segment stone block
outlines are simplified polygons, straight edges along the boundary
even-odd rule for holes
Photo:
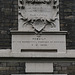
[[[53,72],[53,63],[26,63],[26,71],[25,69],[26,73],[32,72],[30,73],[48,73]]]
[[[12,35],[12,52],[15,53],[27,52],[31,52],[31,51],[35,52],[39,51],[40,53],[40,51],[45,52],[43,51],[47,52],[48,50],[48,52],[56,50],[56,52],[61,53],[66,53],[66,35],[65,37],[66,32],[46,32],[42,33],[42,35],[37,36],[39,35],[33,35],[36,33],[32,32],[23,32],[15,31],[11,31]]]

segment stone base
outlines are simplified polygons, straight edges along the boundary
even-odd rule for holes
[[[34,62],[30,63],[32,62],[28,63],[26,63],[26,71],[25,69],[26,73],[40,73],[38,74],[42,73],[40,74],[45,73],[52,73],[53,71],[53,63],[49,63],[43,62],[42,63],[36,62],[32,63]]]

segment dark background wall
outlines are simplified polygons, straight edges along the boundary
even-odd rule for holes
[[[70,49],[75,49],[75,0],[60,0],[60,20],[61,30],[64,30],[68,31],[67,36],[67,48]]]
[[[16,29],[17,29],[17,24],[18,26],[17,21],[17,11],[18,7],[17,4],[18,6],[17,0],[0,0],[0,48],[11,48],[11,40],[10,29],[13,29],[11,28]]]
[[[17,18],[18,12],[17,11],[18,7],[18,3],[17,0],[0,0],[0,49],[4,49],[11,48],[11,39],[10,30],[13,29],[17,29],[18,23],[17,21],[19,20],[17,20],[18,16]],[[67,36],[67,49],[75,49],[75,0],[60,0],[60,24],[61,30],[68,31]]]
[[[13,61],[11,62],[0,62],[0,75],[5,75],[18,74],[25,74],[25,63],[27,62],[17,62]],[[75,62],[55,62],[53,63],[54,67],[53,65],[54,69],[52,73],[53,74],[64,74],[71,75],[75,75]]]

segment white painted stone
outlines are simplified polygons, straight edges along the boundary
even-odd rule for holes
[[[17,58],[22,57],[20,58],[24,57],[23,58],[25,57],[28,58],[26,57],[31,58],[31,57],[38,58],[36,57],[44,58],[42,57],[47,58],[56,58],[54,57],[59,58],[60,57],[61,58],[65,58],[63,57],[68,58],[75,58],[75,50],[70,49],[72,50],[67,50],[66,53],[56,53],[42,52],[37,52],[39,53],[35,52],[36,53],[32,52],[28,52],[18,53],[15,52],[14,54],[11,49],[0,49],[0,57],[19,57]]]
[[[40,36],[36,35],[12,35],[12,52],[15,53],[21,53],[21,49],[23,49],[27,50],[25,49],[29,50],[27,49],[34,50],[48,50],[46,49],[51,50],[56,49],[58,53],[66,53],[66,36],[64,35],[38,35]]]
[[[26,70],[25,70],[27,74],[27,72],[38,73],[42,72],[45,73],[45,72],[48,73],[53,72],[53,63],[26,63]]]
[[[59,58],[60,56],[61,60],[63,58],[75,58],[75,50],[67,50],[66,53],[54,53],[50,52],[52,53],[46,52],[34,52],[36,53],[32,52],[28,52],[18,53],[15,52],[14,54],[10,48],[8,52],[7,49],[5,49],[1,50],[3,49],[0,49],[0,57],[11,57],[15,58],[16,57],[21,58],[19,57],[24,58],[24,57],[29,58],[33,58],[31,57],[36,58],[38,57],[43,58]],[[5,50],[6,51],[2,51],[4,50]]]
[[[32,2],[28,4],[27,2],[26,4],[26,0],[23,0],[23,4],[20,3],[20,0],[18,0],[18,4],[20,8],[22,7],[20,6],[24,6],[25,8],[24,9],[19,9],[19,11],[21,14],[22,15],[18,15],[18,30],[21,31],[34,31],[36,29],[40,31],[40,29],[41,31],[43,27],[44,29],[42,30],[47,31],[59,31],[60,30],[59,21],[59,14],[56,13],[59,12],[59,6],[58,8],[59,4],[59,0],[57,0],[57,3],[55,4],[52,2],[55,0],[51,0],[51,3],[49,4],[46,3],[36,4],[37,3],[31,4]],[[34,26],[35,22],[34,20],[37,20],[37,19],[44,20],[44,23],[43,20],[40,24],[38,20],[38,22],[38,24]],[[50,22],[51,22],[50,19],[54,19],[52,20],[56,19],[57,17],[57,20],[52,22],[52,24],[48,23],[50,24],[47,24],[46,20]],[[53,6],[55,6],[57,7],[53,9]],[[25,21],[21,19],[21,18],[25,19]],[[28,20],[32,20],[32,22],[30,21]],[[45,0],[41,0],[43,1]],[[55,23],[55,27],[54,25]]]

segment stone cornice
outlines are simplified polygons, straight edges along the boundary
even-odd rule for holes
[[[67,33],[67,31],[51,31],[49,32],[42,32],[38,34],[40,35],[66,35]],[[22,31],[12,30],[10,31],[12,35],[36,35],[36,33],[34,32],[30,32]]]

